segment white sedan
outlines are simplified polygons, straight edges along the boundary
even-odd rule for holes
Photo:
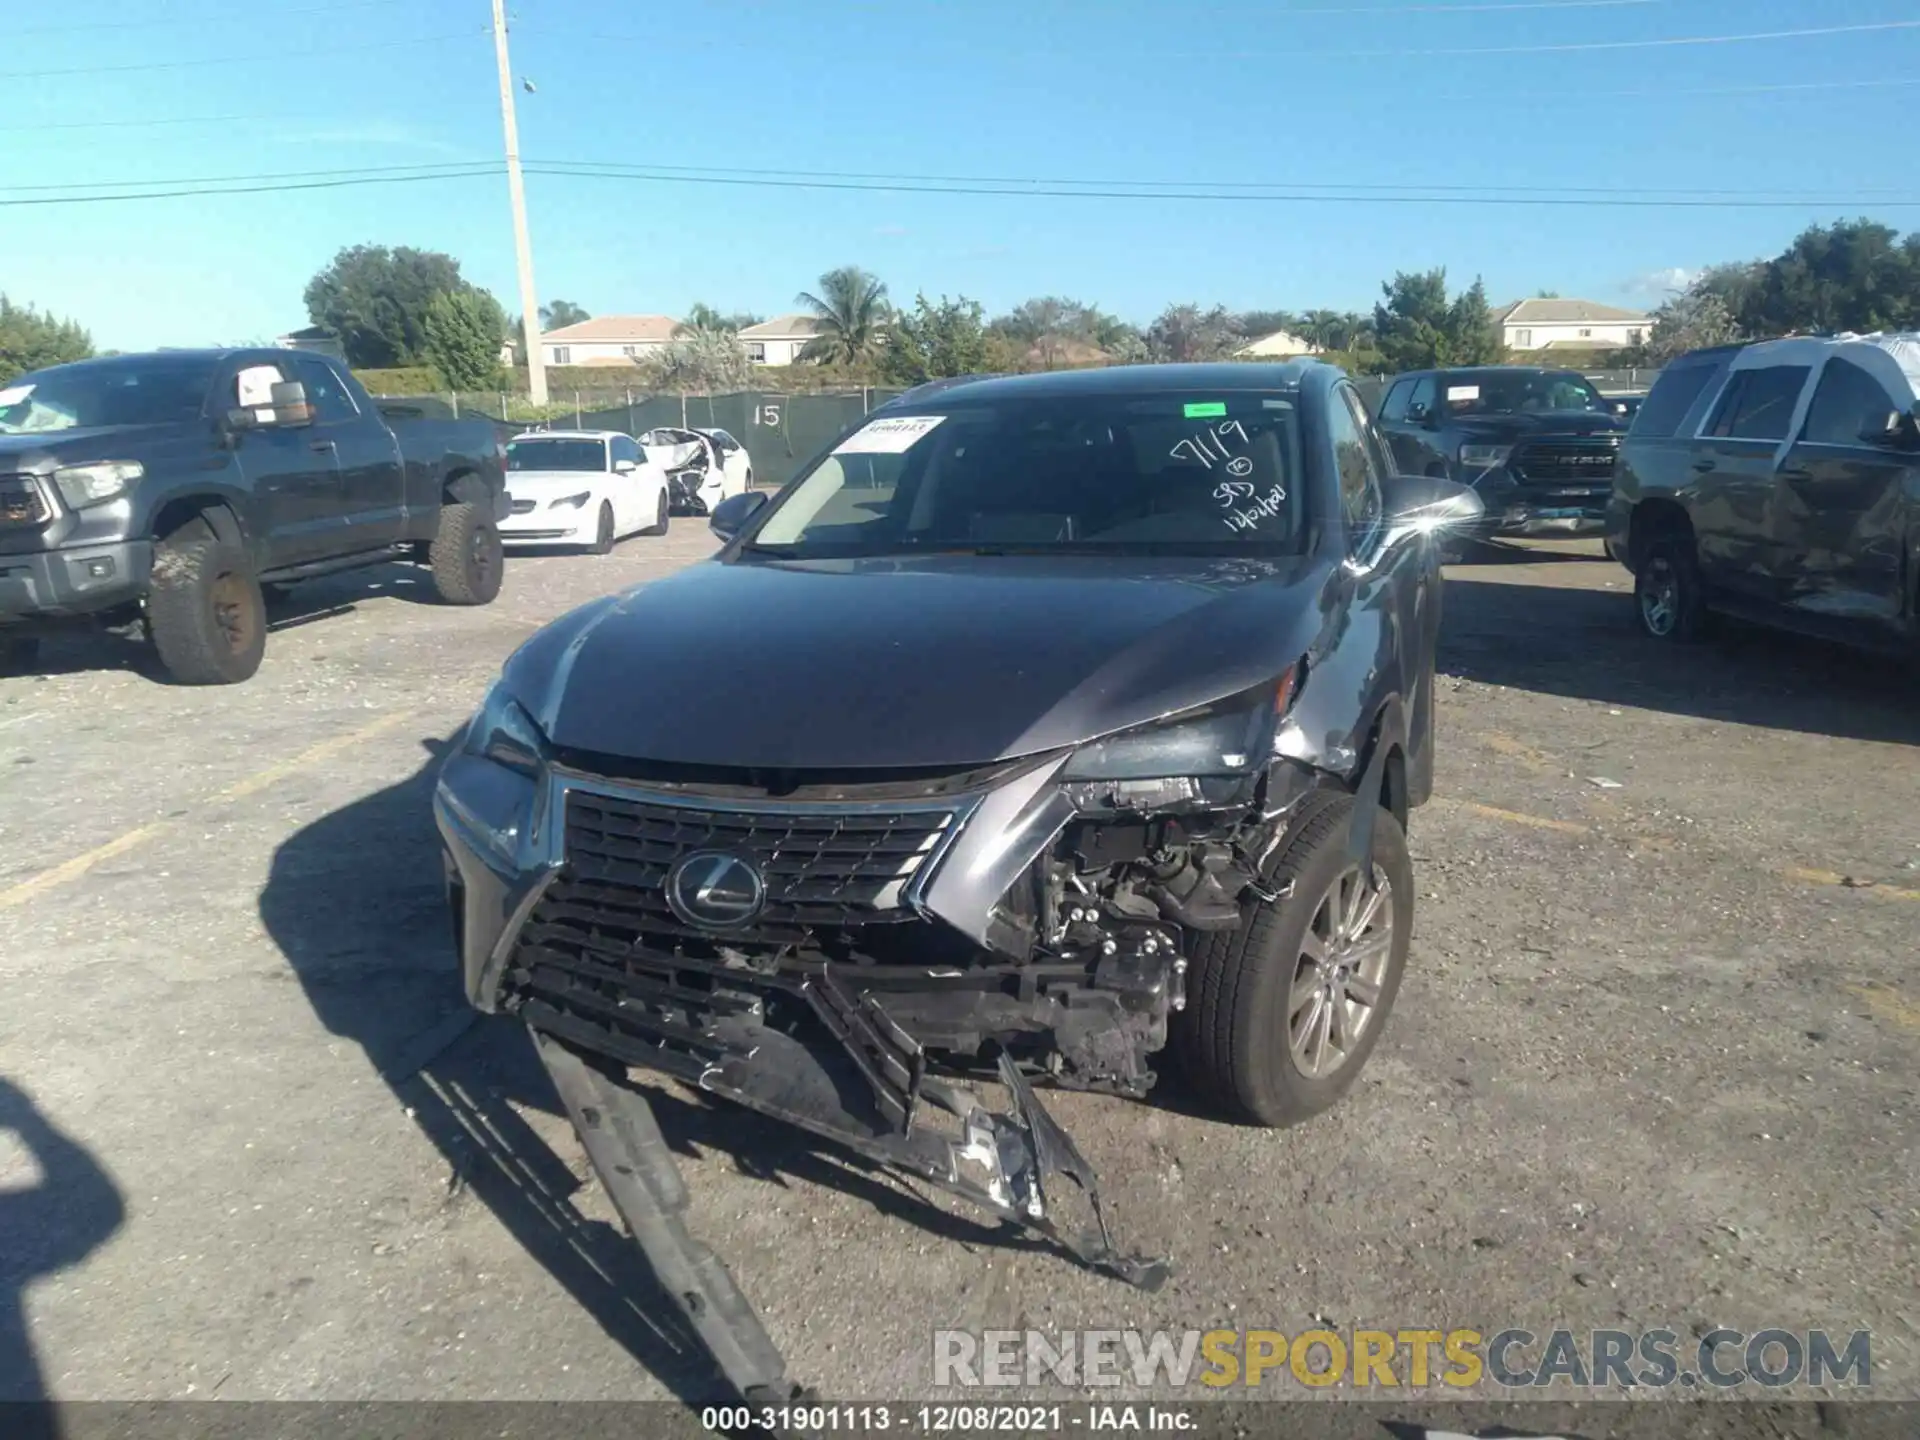
[[[637,532],[650,535],[666,534],[670,507],[667,473],[630,435],[608,431],[532,431],[517,436],[508,443],[506,485],[511,512],[499,527],[503,542],[510,545],[585,545],[598,555],[609,552],[618,539]]]

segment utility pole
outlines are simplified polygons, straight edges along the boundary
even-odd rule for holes
[[[507,168],[516,245],[518,277],[529,380],[529,397],[534,405],[546,405],[548,398],[537,297],[534,279],[519,150],[517,124],[503,0],[492,0],[493,24],[498,71]]]

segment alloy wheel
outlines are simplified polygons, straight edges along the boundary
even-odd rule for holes
[[[1288,1043],[1294,1065],[1307,1079],[1327,1079],[1347,1065],[1377,1019],[1394,940],[1391,882],[1379,867],[1353,865],[1340,874],[1318,900],[1303,938],[1288,1003]]]

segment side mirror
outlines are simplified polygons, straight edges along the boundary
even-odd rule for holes
[[[1902,449],[1913,449],[1920,438],[1920,426],[1916,426],[1915,416],[1898,411],[1890,411],[1876,423],[1870,423],[1863,428],[1859,437],[1863,443],[1881,448]]]
[[[613,473],[623,475],[632,473],[638,468],[635,462],[629,459],[618,459],[613,462],[612,469]]]
[[[720,501],[714,508],[709,519],[709,529],[724,542],[733,540],[757,511],[767,503],[768,496],[756,491],[747,491]]]
[[[295,427],[312,424],[313,414],[303,383],[298,381],[284,381],[273,384],[271,391],[273,425]]]
[[[1385,509],[1376,553],[1383,553],[1411,536],[1460,534],[1470,532],[1486,511],[1482,497],[1469,485],[1436,476],[1396,475],[1384,481]]]

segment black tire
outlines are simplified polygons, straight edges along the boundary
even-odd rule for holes
[[[204,521],[195,520],[158,543],[146,603],[146,630],[165,670],[176,683],[187,685],[236,684],[253,677],[263,660],[266,637],[265,603],[246,547],[220,539]]]
[[[616,538],[614,513],[610,503],[603,502],[598,515],[596,530],[596,537],[590,548],[590,553],[597,555],[607,555],[613,551]]]
[[[504,550],[496,524],[479,506],[467,503],[447,503],[442,506],[435,535],[429,550],[429,565],[436,593],[443,602],[456,605],[486,605],[496,598],[501,586],[504,564]]]
[[[668,533],[670,522],[671,507],[667,493],[663,488],[658,500],[656,519],[654,524],[641,532],[644,536],[662,536]]]
[[[0,677],[15,677],[33,673],[39,661],[41,641],[37,636],[27,636],[0,640]]]
[[[1658,536],[1650,543],[1635,573],[1635,608],[1641,631],[1653,638],[1674,643],[1690,643],[1703,637],[1707,615],[1695,543],[1689,534],[1675,532]]]
[[[1380,907],[1392,925],[1383,941],[1372,929],[1382,955],[1373,980],[1375,998],[1357,1035],[1336,1067],[1316,1077],[1308,1074],[1293,1052],[1288,1001],[1302,972],[1307,931],[1320,915],[1329,890],[1350,870],[1346,848],[1356,801],[1343,793],[1310,798],[1265,883],[1285,897],[1274,903],[1249,902],[1239,931],[1196,935],[1189,946],[1188,1004],[1175,1018],[1172,1040],[1192,1084],[1222,1111],[1240,1120],[1269,1127],[1296,1124],[1328,1109],[1350,1089],[1386,1026],[1404,971],[1413,922],[1413,874],[1404,832],[1392,813],[1382,810],[1375,818],[1372,862],[1389,887]]]

